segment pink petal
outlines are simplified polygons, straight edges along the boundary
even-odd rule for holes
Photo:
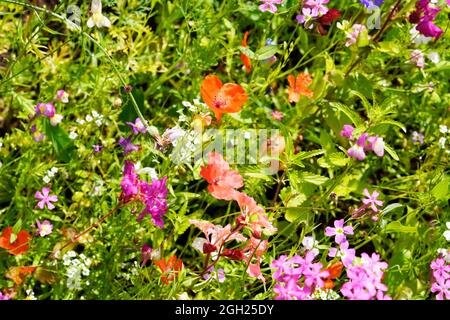
[[[343,228],[344,224],[344,219],[339,219],[341,220],[335,220],[334,224],[335,228]]]
[[[352,226],[347,226],[343,228],[344,232],[344,233],[349,234],[353,235],[351,234],[353,234],[353,230]]]
[[[325,235],[328,236],[332,236],[336,234],[335,229],[335,228],[330,227],[326,227],[325,231]]]
[[[56,207],[50,202],[48,202],[47,205],[49,210],[52,210]]]

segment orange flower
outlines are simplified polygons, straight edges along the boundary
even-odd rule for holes
[[[202,166],[201,168],[200,175],[209,183],[208,190],[215,198],[225,200],[233,200],[236,193],[236,189],[243,186],[243,179],[237,170],[229,170],[229,164],[225,161],[220,153],[216,152],[210,152],[208,155],[208,162],[207,166]]]
[[[246,55],[242,53],[240,57],[240,58],[244,65],[246,70],[246,72],[248,75],[251,71],[251,63],[250,58]],[[242,47],[247,47],[247,40],[249,32],[247,31],[246,31],[243,38],[242,43]]]
[[[306,72],[299,74],[296,79],[293,75],[288,75],[288,80],[290,87],[288,91],[289,96],[288,98],[290,103],[297,103],[302,95],[308,97],[312,97],[313,91],[307,88],[312,82],[311,76]]]
[[[337,279],[341,274],[343,269],[343,265],[342,262],[338,262],[333,264],[326,269],[325,270],[329,272],[329,276],[324,280],[324,289],[331,289],[335,286],[334,285],[333,279]]]
[[[154,262],[154,263],[161,271],[162,272],[161,279],[164,284],[168,284],[169,282],[173,281],[175,277],[179,272],[182,269],[183,265],[182,260],[177,258],[176,256],[171,256],[167,261],[166,261],[165,257],[160,260]],[[168,276],[166,276],[170,273],[172,273]]]
[[[0,237],[0,248],[6,249],[9,253],[14,255],[18,255],[27,251],[29,247],[28,244],[31,238],[30,234],[27,231],[23,230],[18,233],[15,241],[11,243],[12,227],[7,227],[2,231],[2,235]]]
[[[248,97],[243,88],[237,84],[227,83],[223,85],[219,78],[213,75],[207,75],[201,86],[201,96],[203,100],[214,113],[218,122],[221,120],[222,114],[239,112],[246,101],[247,101]]]
[[[5,275],[9,279],[13,280],[16,285],[20,285],[23,281],[27,275],[32,273],[36,270],[36,266],[23,266],[19,267],[11,267]]]

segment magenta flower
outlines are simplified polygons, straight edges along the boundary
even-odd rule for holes
[[[128,202],[134,196],[138,194],[139,190],[139,177],[135,171],[134,166],[134,164],[130,161],[126,160],[125,163],[124,167],[124,171],[122,180],[120,184],[122,188],[123,193],[125,196],[125,202]]]
[[[340,132],[340,136],[345,137],[346,137],[351,140],[353,140],[354,139],[352,135],[353,132],[355,128],[353,126],[346,124],[343,126],[343,130]]]
[[[344,235],[348,234],[353,235],[353,230],[352,226],[345,226],[344,228],[344,219],[340,219],[342,220],[335,220],[334,223],[334,228],[330,227],[326,227],[325,231],[325,235],[328,236],[335,236],[335,242],[339,244],[341,244],[346,241],[346,236]]]
[[[38,104],[35,108],[36,114],[37,116],[42,115],[46,116],[44,117],[52,118],[55,114],[56,111],[54,105],[51,103],[38,103]]]
[[[344,241],[344,242],[340,244],[340,248],[338,249],[333,247],[329,249],[328,256],[333,257],[339,257],[341,260],[345,268],[346,267],[347,268],[352,265],[353,261],[355,258],[355,249],[349,249],[349,243],[348,241]]]
[[[0,301],[5,300],[11,300],[11,297],[7,295],[4,295],[0,290]]]
[[[375,190],[371,196],[367,188],[365,188],[363,192],[364,192],[364,195],[368,198],[363,199],[362,202],[367,206],[371,205],[370,206],[375,213],[379,211],[378,210],[377,206],[382,206],[383,204],[384,203],[380,200],[378,200],[378,196],[381,195]]]
[[[139,146],[132,144],[131,140],[131,136],[126,139],[122,137],[120,137],[119,143],[124,149],[124,155],[126,155],[134,151],[135,151],[139,150]]]
[[[138,118],[140,117],[136,118],[135,123],[130,122],[126,122],[126,124],[130,125],[132,128],[134,134],[136,135],[139,133],[146,133],[147,131],[146,127],[145,126],[142,122],[140,118]]]
[[[35,198],[40,200],[37,205],[40,209],[44,209],[45,204],[47,206],[49,210],[52,210],[56,207],[51,203],[53,202],[57,202],[59,198],[55,195],[50,195],[49,197],[50,188],[46,187],[43,187],[42,192],[38,190],[35,194]]]
[[[152,258],[152,253],[153,249],[147,244],[144,244],[141,249],[142,259],[142,264],[140,265],[144,266],[147,262],[148,261]]]
[[[151,215],[153,223],[160,228],[164,228],[164,223],[162,217],[167,211],[167,205],[166,198],[168,191],[166,187],[167,177],[164,177],[160,180],[154,180],[151,185],[144,181],[140,181],[139,187],[144,204],[145,202],[145,207],[142,211],[137,218],[138,222],[142,220],[146,214]]]
[[[450,300],[450,280],[439,279],[438,281],[433,283],[431,288],[431,292],[436,293],[437,293],[436,298],[438,300],[444,300],[444,295],[446,300]]]
[[[450,265],[447,265],[445,259],[443,258],[437,258],[431,262],[430,266],[432,270],[433,276],[436,280],[445,280],[450,279]]]
[[[42,223],[38,220],[36,220],[36,223],[38,227],[38,235],[42,237],[44,237],[52,233],[53,229],[53,226],[50,221],[46,220],[45,219]]]
[[[92,145],[94,152],[98,153],[102,151],[104,147],[100,145]]]
[[[259,1],[264,3],[260,5],[259,6],[259,10],[263,12],[270,11],[273,15],[276,11],[277,13],[277,4],[281,4],[282,2],[282,0],[261,0]]]

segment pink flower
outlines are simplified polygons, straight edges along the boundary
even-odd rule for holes
[[[345,226],[344,228],[344,219],[340,219],[342,220],[335,220],[334,223],[334,228],[330,227],[326,227],[325,231],[325,235],[328,236],[335,236],[335,242],[339,244],[340,244],[346,241],[346,236],[344,235],[348,234],[352,235],[353,234],[353,230],[352,226]]]
[[[264,3],[260,5],[259,6],[259,10],[263,12],[269,11],[270,12],[274,14],[276,11],[277,13],[277,4],[281,4],[282,2],[282,0],[261,0],[259,1]]]
[[[63,103],[67,103],[69,102],[69,98],[68,100],[69,95],[68,93],[61,89],[62,90],[58,90],[57,93],[56,100],[58,100],[62,102]]]
[[[136,118],[135,123],[130,122],[126,122],[126,124],[130,125],[132,128],[134,134],[136,135],[139,133],[146,133],[147,131],[146,127],[145,126],[142,122],[140,118],[138,118],[140,117]]]
[[[436,298],[438,300],[444,300],[444,295],[446,300],[450,300],[450,280],[439,279],[439,281],[433,283],[431,288],[431,292],[436,293],[437,293]]]
[[[367,188],[364,189],[364,195],[368,198],[363,199],[362,201],[365,205],[369,206],[369,204],[374,212],[378,212],[378,210],[377,206],[382,206],[383,204],[384,203],[380,200],[378,200],[378,196],[381,195],[375,190],[371,196]]]
[[[53,229],[53,226],[50,221],[46,220],[45,219],[42,223],[38,220],[36,220],[36,223],[38,227],[38,232],[39,236],[44,237],[52,233]]]
[[[55,110],[56,112],[54,105],[51,103],[38,103],[38,104],[35,108],[36,114],[37,116],[42,115],[44,115],[45,117],[52,118],[55,114]]]
[[[364,25],[358,24],[354,24],[351,29],[353,31],[345,36],[347,37],[347,41],[344,45],[348,47],[357,42],[360,33],[366,31],[366,27]]]
[[[425,65],[425,61],[424,56],[421,50],[416,49],[411,52],[410,57],[411,62],[415,64],[418,68],[423,69]]]
[[[350,266],[355,258],[355,249],[349,249],[349,245],[348,241],[344,241],[344,242],[340,244],[340,249],[334,248],[330,248],[328,255],[328,256],[333,257],[340,257],[341,260],[344,266],[347,268]]]
[[[279,111],[273,111],[271,114],[273,119],[280,121],[283,119],[283,113]]]
[[[437,281],[442,280],[450,279],[450,265],[447,265],[445,259],[443,258],[437,258],[431,262],[430,266],[433,271],[433,276]]]
[[[354,139],[352,135],[353,131],[354,131],[354,127],[350,125],[346,124],[343,126],[343,130],[340,133],[340,134],[342,137],[346,137],[351,140],[353,140]]]
[[[384,154],[384,143],[383,138],[381,138],[377,136],[372,136],[367,139],[368,143],[367,149],[368,147],[368,149],[373,151],[377,156],[382,157]]]
[[[364,149],[366,144],[367,136],[368,138],[368,133],[363,133],[358,139],[355,145],[354,145],[347,151],[349,156],[354,158],[360,161],[364,160],[366,155],[365,154]]]
[[[149,260],[152,258],[152,249],[148,244],[144,244],[141,249],[142,258],[142,262],[141,265],[144,266],[147,262]]]
[[[47,187],[43,187],[42,192],[38,190],[35,194],[35,198],[40,200],[37,205],[40,209],[44,209],[44,207],[46,204],[49,210],[52,210],[56,207],[51,203],[53,202],[57,202],[59,198],[55,195],[53,195],[49,196],[50,188]]]
[[[317,17],[325,14],[328,12],[328,8],[324,5],[330,1],[328,0],[307,0],[305,3],[302,11],[304,15],[312,17]]]
[[[59,114],[55,114],[54,116],[50,118],[50,122],[52,126],[55,126],[59,124],[59,122],[60,124],[63,118],[63,115]]]

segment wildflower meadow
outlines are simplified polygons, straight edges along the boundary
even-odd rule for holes
[[[449,177],[450,129],[450,0],[88,0],[0,0],[0,300],[399,300],[450,300],[450,240]]]

